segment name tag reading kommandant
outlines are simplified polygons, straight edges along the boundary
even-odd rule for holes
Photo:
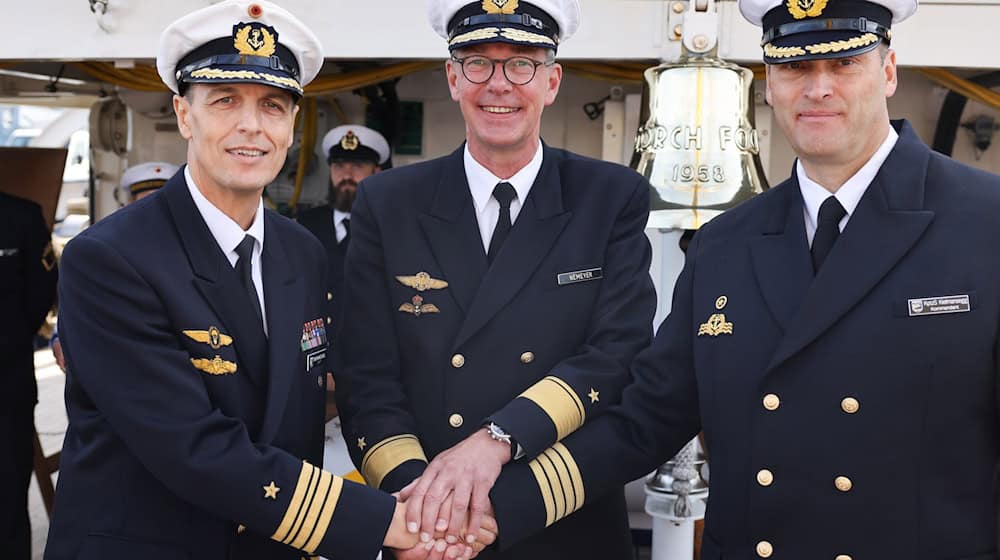
[[[969,295],[955,295],[951,296],[945,296],[911,299],[908,300],[908,315],[912,317],[919,316],[969,312],[971,309]]]
[[[557,276],[558,285],[562,286],[570,284],[588,281],[600,279],[603,277],[603,273],[602,268],[593,268],[584,270],[562,273]]]

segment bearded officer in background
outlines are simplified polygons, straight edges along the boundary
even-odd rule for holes
[[[69,376],[66,393],[69,422],[46,558],[51,560],[275,558],[297,559],[314,554],[343,558],[374,558],[383,544],[406,547],[417,542],[402,527],[402,508],[391,496],[341,479],[313,465],[322,465],[325,362],[325,257],[321,245],[303,228],[262,207],[261,192],[279,171],[292,141],[297,102],[322,65],[323,51],[315,36],[292,14],[266,1],[227,0],[186,15],[162,32],[157,63],[161,78],[176,94],[173,101],[180,133],[188,142],[187,165],[154,195],[122,209],[83,232],[67,245],[60,317]]]
[[[310,209],[299,215],[298,221],[319,239],[326,249],[328,260],[328,290],[327,297],[332,307],[330,314],[334,320],[328,330],[333,333],[339,325],[338,317],[342,295],[345,259],[350,240],[350,226],[351,212],[357,193],[358,186],[361,181],[385,168],[389,163],[391,154],[388,142],[380,133],[367,127],[352,124],[335,127],[323,137],[322,148],[330,167],[330,192],[327,204]]]
[[[997,558],[997,477],[1000,446],[997,381],[1000,344],[1000,223],[1000,177],[976,170],[929,150],[906,121],[890,121],[887,100],[898,88],[896,54],[889,46],[892,26],[916,12],[916,0],[832,0],[826,1],[740,0],[739,7],[748,20],[762,27],[768,103],[798,158],[790,179],[711,221],[694,236],[674,292],[671,311],[649,349],[640,354],[632,368],[634,382],[623,394],[621,405],[565,440],[565,455],[579,467],[570,482],[589,497],[642,475],[671,457],[701,429],[713,467],[701,559],[827,559],[834,560],[903,558],[984,560]],[[514,542],[567,513],[549,510],[547,519],[537,513],[553,494],[535,474],[538,464],[507,468],[492,492],[503,543]]]

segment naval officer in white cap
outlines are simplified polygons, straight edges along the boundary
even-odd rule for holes
[[[565,453],[579,467],[586,499],[647,472],[670,457],[702,429],[712,467],[701,559],[985,559],[998,557],[996,488],[1000,449],[997,381],[1000,370],[1000,257],[995,244],[1000,235],[1000,179],[930,151],[906,121],[890,121],[887,102],[898,86],[892,27],[916,11],[917,0],[740,0],[742,14],[763,29],[762,48],[767,67],[767,99],[798,157],[792,177],[702,227],[692,240],[672,300],[672,308],[650,348],[639,355],[632,368],[633,384],[625,390],[620,407],[564,440]],[[493,489],[501,539],[520,538],[544,525],[539,519],[501,515],[501,501],[519,501],[527,512],[546,495],[530,467],[507,468]]]
[[[582,157],[547,145],[539,138],[543,110],[555,101],[563,75],[555,51],[578,29],[581,8],[576,0],[433,0],[427,5],[431,26],[445,39],[450,56],[446,64],[448,87],[464,118],[467,141],[449,156],[376,174],[365,180],[353,208],[345,282],[345,316],[338,343],[337,401],[352,457],[370,484],[393,492],[409,485],[408,524],[439,557],[448,542],[481,546],[475,529],[490,512],[490,488],[505,464],[527,463],[608,408],[628,381],[628,363],[650,340],[655,297],[648,271],[650,251],[644,231],[649,205],[649,182],[623,166]],[[579,473],[571,464],[552,491],[560,495],[560,508],[581,509],[577,516],[520,544],[482,552],[486,558],[625,558],[632,553],[622,488],[603,493],[583,507],[583,496],[573,493]],[[545,521],[548,507],[541,501],[518,514]],[[558,446],[551,459],[561,463]]]
[[[391,154],[389,144],[381,133],[365,126],[352,124],[334,127],[323,137],[322,148],[330,168],[330,188],[328,203],[308,210],[298,216],[298,221],[318,238],[326,249],[328,258],[328,297],[334,310],[339,309],[341,305],[345,257],[349,245],[351,212],[361,181],[389,166]],[[338,313],[334,312],[334,326],[338,325]]]
[[[324,250],[303,227],[262,207],[261,192],[280,170],[292,139],[297,102],[322,65],[322,47],[306,26],[286,10],[266,1],[226,0],[191,13],[171,24],[161,36],[157,65],[162,79],[173,91],[179,131],[188,142],[187,163],[153,198],[117,211],[70,242],[65,251],[60,317],[69,378],[66,396],[69,424],[60,467],[60,481],[46,553],[47,560],[226,559],[374,558],[383,544],[406,548],[417,542],[403,527],[403,511],[392,496],[321,471],[328,344]]]
[[[132,166],[126,169],[120,180],[119,191],[126,204],[139,200],[153,193],[161,187],[179,170],[178,166],[164,162],[147,162]]]

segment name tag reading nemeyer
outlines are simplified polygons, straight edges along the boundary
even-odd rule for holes
[[[562,273],[558,274],[557,279],[560,286],[576,283],[600,279],[603,277],[603,273],[602,268],[593,268],[584,270]]]
[[[954,295],[952,296],[945,296],[911,299],[908,300],[908,313],[910,317],[929,315],[970,312],[970,295]]]

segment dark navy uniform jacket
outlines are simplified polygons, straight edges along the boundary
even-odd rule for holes
[[[490,419],[509,431],[530,459],[604,411],[628,381],[627,364],[650,340],[655,295],[648,271],[651,251],[643,230],[648,217],[649,183],[628,169],[545,146],[542,167],[493,266],[487,263],[464,167],[463,148],[446,157],[379,173],[364,180],[352,212],[351,242],[347,260],[345,325],[338,337],[344,368],[336,370],[338,405],[352,457],[369,484],[394,492],[421,475],[428,459],[466,438]],[[577,517],[512,550],[509,558],[585,557],[596,552],[610,558],[630,553],[623,492],[612,488]],[[599,544],[579,537],[597,532],[603,535]]]
[[[298,222],[312,233],[321,243],[326,250],[327,260],[327,297],[331,310],[329,314],[332,320],[327,332],[334,333],[339,326],[339,314],[342,307],[345,256],[351,238],[346,238],[344,243],[338,243],[333,218],[333,208],[329,205],[324,205],[307,210],[298,216]]]
[[[4,310],[0,325],[0,383],[4,389],[0,398],[0,407],[7,409],[16,405],[33,406],[37,399],[37,394],[33,358],[33,340],[55,298],[57,277],[56,264],[50,241],[50,234],[39,206],[28,200],[0,193],[0,260],[0,309]]]
[[[323,442],[326,363],[321,359],[322,345],[312,348],[325,304],[325,257],[316,239],[298,225],[267,210],[262,263],[268,337],[264,333],[235,272],[200,215],[180,171],[158,192],[107,217],[73,240],[65,251],[60,313],[61,333],[69,370],[66,398],[70,423],[64,443],[56,503],[46,551],[47,560],[297,558],[318,553],[330,558],[373,558],[379,549],[395,505],[392,497],[321,471]]]
[[[813,276],[799,187],[795,177],[713,220],[695,235],[673,295],[672,310],[649,349],[641,353],[633,366],[634,383],[623,392],[622,405],[568,438],[559,454],[578,464],[580,476],[571,481],[589,496],[646,473],[669,458],[700,429],[704,429],[711,465],[710,493],[701,558],[751,560],[770,552],[771,560],[818,558],[982,560],[997,558],[996,480],[1000,440],[997,373],[1000,336],[1000,177],[975,170],[929,150],[906,123],[894,123],[901,135],[817,275]],[[506,469],[492,493],[504,538],[517,539],[545,525],[536,512],[546,496],[528,466]]]

